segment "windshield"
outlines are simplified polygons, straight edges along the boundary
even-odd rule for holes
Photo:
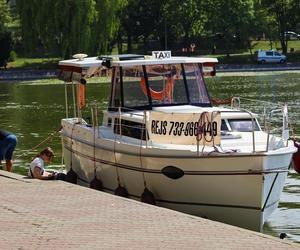
[[[116,108],[121,107],[131,109],[150,109],[154,106],[181,105],[192,104],[202,106],[210,106],[210,102],[201,70],[201,65],[195,64],[157,64],[153,65],[119,67],[114,69],[113,86],[110,108]]]

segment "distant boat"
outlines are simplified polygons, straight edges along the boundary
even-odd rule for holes
[[[97,180],[99,189],[164,207],[250,229],[260,231],[265,221],[277,207],[295,148],[294,144],[289,138],[287,105],[270,112],[280,113],[282,128],[281,136],[271,134],[269,126],[261,127],[258,121],[259,115],[240,108],[240,98],[233,98],[231,107],[212,106],[212,102],[206,87],[204,76],[215,75],[215,65],[218,59],[195,57],[172,57],[170,51],[156,51],[151,56],[129,55],[98,57],[84,57],[60,61],[59,66],[61,71],[60,78],[66,82],[66,118],[62,119],[62,142],[64,159],[67,170],[76,175],[78,184],[94,187]],[[111,74],[111,89],[108,107],[103,113],[102,125],[98,125],[99,112],[96,106],[91,106],[92,121],[88,122],[81,117],[85,102],[84,84],[86,79],[100,74],[104,70],[109,70]],[[69,103],[70,89],[75,100]]]

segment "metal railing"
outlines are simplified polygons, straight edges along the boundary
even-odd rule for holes
[[[261,151],[257,151],[257,141],[255,133],[256,129],[256,120],[259,116],[256,118],[252,112],[247,109],[241,108],[241,98],[236,97],[231,101],[232,110],[222,110],[220,114],[231,113],[240,113],[247,114],[251,120],[252,124],[251,134],[252,134],[252,153],[261,152],[268,152],[269,150],[270,136],[278,134],[279,128],[273,128],[273,118],[278,114],[282,114],[284,110],[277,108],[268,111],[265,107],[261,107],[263,111],[262,118],[264,122],[264,129],[263,131],[267,134],[266,138],[266,146],[265,150]],[[134,121],[140,125],[130,125],[122,124],[122,120],[130,121],[130,119],[126,119],[123,115],[124,108],[120,108],[114,115],[110,117],[112,120],[113,131],[115,126],[118,126],[117,134],[131,137],[140,140],[141,146],[143,141],[147,147],[149,139],[146,123],[147,123],[147,116],[150,111],[143,111],[131,109],[128,108],[126,114],[135,116],[139,116],[142,118],[138,121]],[[98,121],[99,118],[98,115],[99,114],[97,105],[91,105],[92,127],[98,127],[99,122]],[[131,131],[135,131],[138,136],[130,136],[130,134],[124,134],[121,132],[126,130]],[[115,118],[119,119],[116,125],[115,123]],[[287,141],[285,146],[288,146]],[[275,119],[276,123],[279,122]]]

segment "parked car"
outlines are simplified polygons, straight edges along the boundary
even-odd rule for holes
[[[293,40],[297,39],[300,40],[300,34],[298,34],[294,32],[290,31],[287,31],[284,33],[287,40],[292,40],[295,39]]]
[[[284,55],[279,53],[279,52],[271,50],[266,50],[268,51],[263,50],[259,50],[258,52],[257,50],[257,62],[260,63],[285,63],[287,59],[288,58]]]

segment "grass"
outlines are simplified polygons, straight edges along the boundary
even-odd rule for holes
[[[260,49],[265,50],[274,49],[281,50],[281,45],[279,41],[276,41],[271,44],[270,41],[253,41],[252,44],[253,48],[254,47],[253,51]],[[290,51],[291,47],[292,49],[293,47],[294,51],[300,51],[300,40],[292,40],[288,41],[288,50]]]
[[[234,52],[230,53],[230,54],[229,58],[226,54],[222,53],[224,54],[208,55],[210,56],[217,57],[219,61],[219,63],[224,64],[249,64],[254,63],[256,62],[254,52],[260,49],[263,50],[268,50],[272,49],[277,50],[281,53],[281,46],[279,41],[271,43],[268,41],[253,41],[252,44],[252,51],[253,55],[251,57],[250,51],[246,49],[247,50],[237,52],[237,53]],[[288,53],[286,53],[288,59],[287,61],[291,63],[293,63],[300,62],[300,40],[290,40],[292,41],[288,41]],[[292,48],[293,52],[291,50]]]
[[[22,58],[16,58],[15,61],[9,63],[7,67],[7,68],[12,69],[53,69],[57,68],[58,62],[61,59],[57,58],[26,58],[20,57]]]

